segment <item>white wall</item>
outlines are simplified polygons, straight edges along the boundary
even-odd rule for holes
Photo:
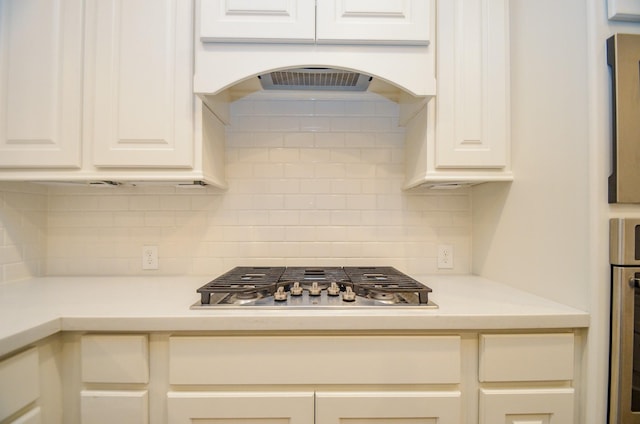
[[[586,7],[582,0],[544,1],[513,0],[511,4],[511,76],[512,157],[515,180],[512,184],[477,186],[473,191],[473,272],[583,309],[588,307],[587,270],[585,266],[588,260],[589,184],[587,53]]]
[[[414,275],[436,273],[436,247],[438,243],[454,244],[455,250],[454,270],[447,272],[468,273],[470,269],[471,225],[470,190],[408,194],[401,191],[403,179],[403,130],[397,127],[398,106],[394,103],[376,96],[364,101],[242,99],[232,106],[232,128],[228,128],[227,155],[228,191],[176,189],[172,187],[96,188],[57,187],[49,190],[47,254],[47,275],[219,274],[236,265],[332,265],[387,264]],[[159,271],[142,271],[141,250],[144,244],[159,245]]]

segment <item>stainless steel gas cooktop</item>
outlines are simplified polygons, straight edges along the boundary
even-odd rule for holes
[[[274,308],[346,308],[369,307],[399,307],[438,308],[429,298],[432,289],[392,267],[375,267],[236,267],[196,290],[201,296],[200,301],[192,305],[192,309],[235,307]]]

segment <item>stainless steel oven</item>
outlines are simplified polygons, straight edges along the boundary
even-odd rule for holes
[[[627,424],[640,423],[640,219],[625,219],[617,218],[610,220],[610,255],[612,288],[611,293],[610,379],[609,392],[609,424]]]

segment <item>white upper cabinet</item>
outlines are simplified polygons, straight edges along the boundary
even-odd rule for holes
[[[509,17],[508,0],[440,0],[437,4],[437,95],[407,123],[406,156],[407,175],[405,187],[410,188],[422,185],[457,184],[471,184],[489,181],[509,181],[513,179],[510,162],[510,114]]]
[[[2,0],[0,4],[0,168],[49,167],[79,168],[81,162],[82,55],[83,0]]]
[[[387,44],[429,44],[429,35],[430,9],[428,0],[318,0],[317,5],[316,38],[318,43],[332,43],[337,42],[350,43],[357,42],[374,44],[378,43]]]
[[[157,166],[192,167],[194,158],[193,133],[192,55],[191,2],[175,0],[87,0],[87,37],[86,62],[88,129],[87,137],[93,141],[93,164],[98,167],[152,167]]]
[[[224,125],[220,120],[225,114],[212,115],[193,94],[194,0],[0,0],[0,180],[60,181],[85,183],[98,181],[190,183],[200,181],[224,188]]]
[[[254,42],[301,42],[312,43],[315,38],[315,0],[201,0],[200,13],[200,37],[202,41],[246,41],[250,39]]]
[[[436,167],[504,168],[507,164],[507,142],[509,134],[509,112],[508,91],[509,83],[508,48],[508,16],[507,0],[485,0],[479,1],[449,0],[439,2],[438,7],[439,14],[437,80],[438,85],[436,138],[438,142],[436,150]]]
[[[429,44],[430,1],[420,0],[318,0],[316,5],[316,0],[201,0],[200,14],[201,18],[200,37],[202,41],[235,42],[334,43],[404,44]]]

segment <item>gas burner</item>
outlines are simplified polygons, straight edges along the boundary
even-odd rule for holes
[[[198,289],[202,300],[192,308],[244,306],[245,307],[318,308],[375,307],[413,306],[423,308],[437,308],[428,298],[431,288],[390,267],[236,267]]]
[[[377,292],[375,291],[370,293],[368,297],[375,300],[390,303],[396,303],[398,302],[398,298],[395,294],[387,292]]]

